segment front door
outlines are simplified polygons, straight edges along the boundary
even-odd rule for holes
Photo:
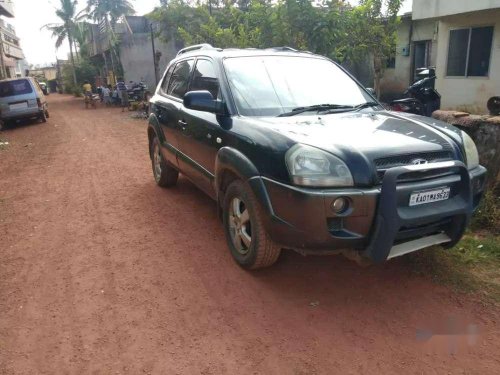
[[[430,61],[432,41],[419,41],[414,43],[413,54],[413,77],[415,82],[417,69],[421,68],[425,68],[430,66]]]
[[[214,184],[215,162],[217,152],[221,145],[225,132],[218,123],[216,114],[188,109],[182,106],[180,110],[180,122],[183,128],[179,141],[180,152],[179,159],[179,163],[181,170],[197,184],[200,188],[213,197],[215,193]],[[213,62],[211,60],[202,58],[197,60],[192,76],[189,91],[208,90],[215,99],[220,98],[219,81]]]
[[[167,152],[166,156],[168,161],[177,166],[177,156],[179,149],[179,132],[183,129],[179,124],[179,112],[182,105],[182,98],[187,90],[189,79],[194,63],[194,59],[179,61],[175,66],[170,67],[165,77],[159,92],[161,94],[155,97],[154,106],[154,112],[161,126],[165,141],[163,145]]]

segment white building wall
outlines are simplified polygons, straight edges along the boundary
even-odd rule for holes
[[[487,113],[486,104],[489,98],[493,96],[500,95],[500,9],[486,11],[478,12],[471,14],[446,17],[440,20],[439,24],[438,45],[436,66],[437,68],[436,73],[437,77],[436,88],[442,96],[442,109],[454,109],[462,107],[467,110],[479,113]],[[476,26],[494,26],[494,32],[491,55],[489,73],[488,77],[446,77],[447,67],[448,50],[450,29]]]
[[[414,20],[442,17],[464,13],[491,9],[500,8],[500,0],[413,0],[413,9],[412,11]]]

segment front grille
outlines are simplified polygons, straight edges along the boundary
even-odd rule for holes
[[[448,151],[441,151],[437,152],[417,153],[402,155],[393,156],[373,160],[378,170],[379,169],[387,169],[395,167],[403,166],[411,164],[412,160],[419,159],[424,159],[431,163],[446,161],[452,160],[452,153]]]
[[[439,151],[437,152],[415,153],[375,159],[374,162],[377,169],[377,176],[380,182],[383,178],[387,169],[403,166],[412,165],[412,161],[418,159],[423,159],[431,163],[443,162],[453,160],[453,154],[449,151]],[[439,170],[422,171],[407,173],[402,175],[397,179],[400,181],[411,181],[445,176],[452,172],[448,169],[437,169]]]

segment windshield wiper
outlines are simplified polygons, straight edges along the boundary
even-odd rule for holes
[[[348,105],[328,104],[318,104],[320,105],[315,105],[299,107],[293,109],[292,111],[283,113],[277,116],[280,117],[288,117],[297,115],[306,112],[311,112],[315,111],[317,112],[326,110],[347,109],[353,109],[353,107]]]
[[[380,105],[379,103],[375,102],[371,101],[373,102],[368,102],[357,105],[353,107],[354,109],[358,111],[362,109],[371,107],[375,107]]]

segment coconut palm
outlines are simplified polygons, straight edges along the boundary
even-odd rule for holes
[[[136,13],[130,1],[126,0],[88,0],[88,10],[90,15],[97,21],[101,21],[105,20],[110,22],[113,27],[116,24],[117,20],[124,15],[128,15]]]
[[[77,81],[75,65],[74,52],[75,45],[74,34],[79,20],[85,16],[81,12],[77,14],[77,8],[78,0],[60,0],[60,8],[56,9],[56,14],[62,21],[62,23],[57,23],[47,24],[42,27],[47,29],[52,32],[52,36],[56,39],[56,48],[60,48],[66,39],[68,40],[70,49],[70,57],[71,61],[73,78],[75,86],[77,85]]]
[[[87,11],[92,18],[96,21],[105,23],[109,38],[109,42],[111,62],[113,66],[113,71],[116,73],[114,56],[118,61],[119,70],[121,71],[122,67],[119,54],[116,48],[116,45],[118,41],[114,32],[114,28],[119,18],[125,15],[135,14],[135,11],[131,3],[127,0],[87,0]]]

